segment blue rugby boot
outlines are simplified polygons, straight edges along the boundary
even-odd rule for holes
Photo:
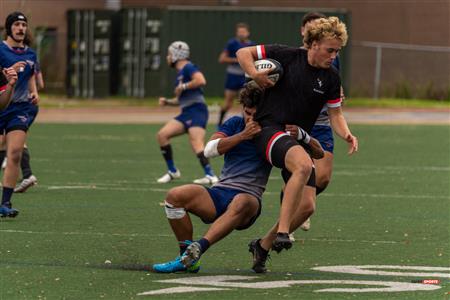
[[[164,263],[156,264],[153,265],[153,269],[155,272],[162,273],[175,273],[179,272],[196,273],[200,270],[200,263],[199,261],[189,267],[187,267],[183,264],[181,260],[181,256],[177,256],[174,260]]]
[[[2,205],[1,207],[0,205],[0,216],[2,217],[6,217],[15,218],[19,213],[19,211],[13,208],[11,208],[6,205]]]

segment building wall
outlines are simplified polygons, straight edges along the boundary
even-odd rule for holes
[[[351,33],[351,41],[353,45],[351,51],[351,73],[352,90],[368,94],[372,94],[375,60],[375,49],[358,46],[359,41],[367,41],[421,45],[429,45],[450,47],[450,1],[446,0],[294,0],[137,0],[121,0],[122,8],[131,7],[164,7],[170,5],[205,5],[212,6],[227,3],[233,6],[244,7],[266,6],[271,7],[308,7],[312,10],[322,8],[341,8],[349,10],[352,16]],[[411,81],[415,86],[426,85],[432,81],[435,87],[448,88],[450,81],[450,54],[419,51],[391,50],[383,50],[382,77],[382,89],[387,90],[392,89],[395,82],[402,81]],[[99,0],[0,0],[0,25],[10,11],[21,10],[29,17],[31,26],[45,26],[57,28],[58,36],[57,52],[56,56],[58,60],[56,81],[63,83],[65,75],[66,53],[66,11],[70,9],[104,9],[107,1]]]

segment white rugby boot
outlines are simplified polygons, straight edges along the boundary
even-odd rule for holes
[[[175,171],[177,172],[173,172],[169,171],[157,180],[158,183],[168,183],[173,180],[181,177],[181,174],[179,170]]]
[[[213,175],[205,175],[205,177],[197,179],[196,178],[193,182],[196,184],[207,185],[212,185],[218,182],[219,180],[217,176]]]
[[[37,185],[37,178],[33,175],[32,174],[29,178],[25,179],[22,180],[22,181],[14,190],[15,193],[22,193],[26,192],[27,189],[35,185]]]

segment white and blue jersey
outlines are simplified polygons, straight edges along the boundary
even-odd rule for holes
[[[324,105],[311,131],[311,136],[317,139],[320,143],[324,150],[333,153],[334,147],[334,140],[331,125],[329,118],[328,111],[328,105]],[[336,70],[340,71],[340,66],[339,55],[333,61],[332,65]]]
[[[232,63],[227,66],[226,70],[227,76],[226,75],[225,89],[232,90],[238,90],[242,88],[245,82],[245,73],[240,66],[239,63]],[[245,47],[254,46],[254,42],[248,41],[243,42],[235,38],[231,38],[227,43],[224,49],[227,53],[230,58],[236,58],[236,54],[238,50]]]
[[[26,66],[22,72],[18,72],[18,80],[15,87],[14,92],[11,103],[25,102],[29,102],[29,93],[28,82],[31,77],[35,72],[35,66],[37,62],[37,57],[35,52],[30,48],[26,46],[23,48],[11,48],[4,40],[0,45],[0,68],[6,68],[10,67],[16,63],[22,61],[26,62]]]
[[[219,182],[214,185],[214,187],[220,187],[238,190],[252,195],[259,199],[261,199],[267,183],[272,166],[267,162],[259,157],[256,146],[252,140],[246,140],[237,145],[225,154],[224,159],[224,163],[220,177]],[[245,126],[245,122],[243,118],[238,115],[227,120],[221,127],[219,133],[226,137],[234,135],[244,130]]]
[[[23,71],[18,72],[18,77],[12,97],[11,102],[7,108],[0,112],[0,133],[7,133],[14,130],[22,130],[26,132],[34,121],[35,118],[38,112],[38,107],[30,102],[29,95],[29,90],[28,83],[30,79],[35,72],[35,67],[37,60],[35,52],[30,47],[18,48],[12,48],[3,41],[0,45],[0,67],[5,68],[10,67],[16,63],[22,61],[27,62]]]

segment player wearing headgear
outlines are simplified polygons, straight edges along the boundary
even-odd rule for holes
[[[200,258],[210,246],[222,239],[235,229],[240,230],[247,229],[255,222],[261,211],[261,199],[271,171],[271,164],[261,159],[257,153],[256,146],[252,138],[260,132],[261,128],[253,119],[256,103],[260,98],[260,91],[256,89],[246,89],[241,92],[240,100],[243,105],[243,117],[239,116],[232,117],[223,124],[219,131],[212,136],[205,149],[205,155],[209,157],[224,155],[224,164],[219,182],[209,189],[196,185],[185,185],[171,189],[168,193],[165,202],[166,214],[172,229],[179,243],[180,254],[175,260],[153,266],[154,272],[169,273],[184,271],[191,272],[198,272]],[[203,222],[212,224],[203,237],[193,243],[193,227],[188,212],[201,218]],[[315,151],[323,155],[323,151],[319,143],[311,138],[310,142]],[[305,140],[308,135],[304,134]]]
[[[218,126],[221,125],[226,114],[232,106],[234,99],[238,94],[239,90],[243,87],[245,80],[244,72],[237,61],[236,52],[241,48],[255,45],[256,44],[249,39],[250,33],[249,25],[245,23],[237,23],[235,37],[229,40],[220,55],[218,61],[222,64],[227,64],[226,71],[226,76],[224,96],[224,102],[221,108],[219,118]]]
[[[293,216],[297,208],[306,183],[313,169],[313,162],[302,147],[298,145],[294,138],[285,133],[286,124],[296,125],[310,132],[323,106],[327,103],[333,130],[349,144],[349,154],[357,151],[357,139],[351,134],[341,110],[340,88],[341,84],[338,73],[330,67],[338,52],[348,39],[345,24],[341,23],[337,17],[331,17],[317,20],[313,26],[309,26],[305,34],[306,49],[275,45],[259,45],[255,47],[242,48],[237,53],[238,60],[244,71],[252,77],[259,86],[266,88],[263,99],[258,105],[255,120],[261,124],[262,132],[255,139],[259,153],[263,156],[273,165],[286,170],[293,175],[287,181],[280,211],[280,215],[275,237],[271,248],[277,251],[288,249],[293,245],[288,236],[293,222]],[[276,85],[269,79],[266,72],[258,72],[254,65],[255,59],[271,58],[280,62],[284,70],[284,74]]]
[[[168,99],[161,97],[159,100],[160,105],[179,105],[181,108],[181,113],[162,127],[157,134],[157,140],[160,146],[161,152],[166,162],[169,171],[156,181],[163,184],[181,176],[180,171],[175,167],[170,142],[171,138],[182,134],[187,133],[192,147],[206,175],[202,178],[194,180],[194,183],[201,184],[212,184],[218,181],[210,165],[209,161],[204,154],[204,145],[205,131],[208,120],[208,109],[205,103],[202,87],[206,84],[206,79],[198,67],[189,61],[190,53],[189,47],[187,43],[180,41],[175,41],[168,47],[167,63],[177,71],[177,75],[175,83],[174,98]]]
[[[12,208],[11,201],[12,195],[18,176],[22,151],[26,140],[28,130],[33,122],[38,110],[37,104],[39,99],[34,77],[36,58],[35,52],[24,44],[24,41],[28,27],[27,18],[22,12],[13,12],[6,17],[5,26],[7,36],[5,41],[0,44],[0,67],[5,68],[12,67],[18,70],[18,80],[12,98],[10,105],[0,113],[0,131],[6,134],[7,153],[8,161],[3,177],[3,186],[1,208],[0,214],[5,217],[15,217],[18,213],[17,209]]]

